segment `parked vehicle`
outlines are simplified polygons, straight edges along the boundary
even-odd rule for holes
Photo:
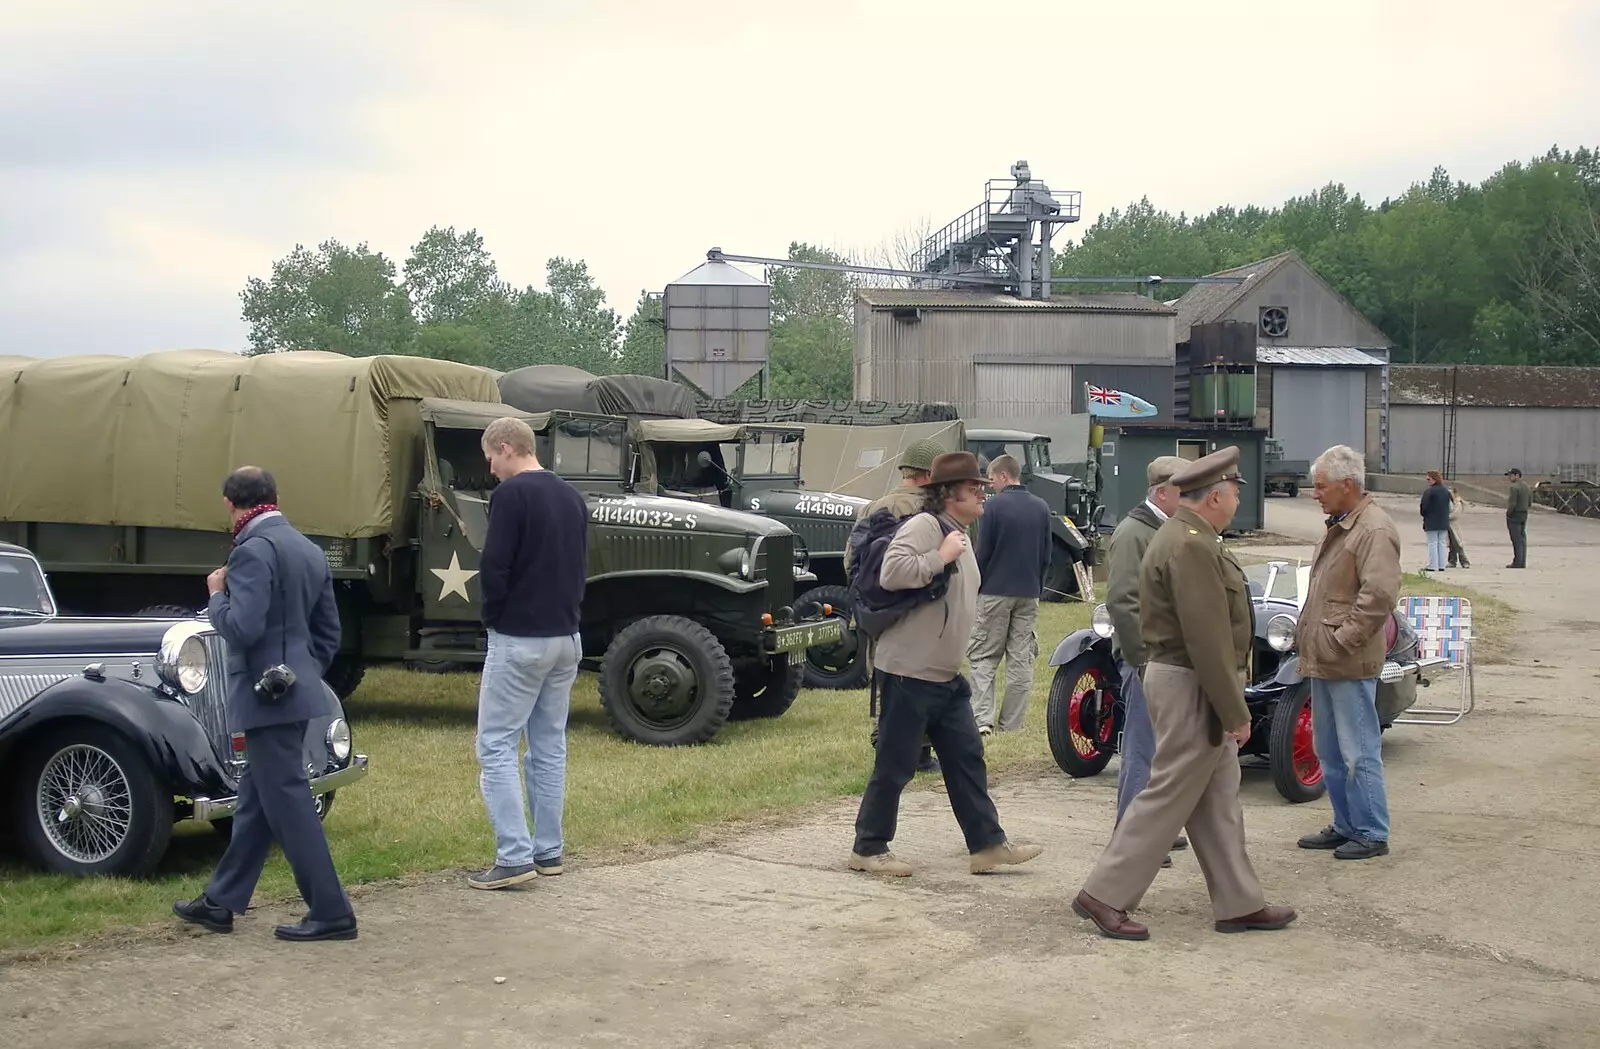
[[[1078,479],[1056,471],[1051,463],[1049,438],[1045,435],[1021,431],[967,428],[966,432],[967,448],[978,458],[980,469],[986,472],[990,459],[1007,453],[1017,458],[1023,472],[1022,485],[1043,499],[1051,510],[1053,555],[1046,576],[1043,600],[1059,602],[1080,593],[1079,565],[1089,569],[1095,562],[1095,545],[1092,538],[1098,514],[1093,491]]]
[[[1245,568],[1252,595],[1254,633],[1245,698],[1252,718],[1251,735],[1240,756],[1257,756],[1268,764],[1278,793],[1293,803],[1315,800],[1326,791],[1313,743],[1309,680],[1300,676],[1293,640],[1308,569],[1290,572],[1285,561]],[[1105,768],[1120,745],[1124,712],[1121,694],[1121,662],[1111,655],[1111,621],[1102,603],[1093,610],[1090,627],[1071,634],[1059,644],[1049,663],[1056,668],[1047,706],[1047,733],[1053,757],[1064,772],[1078,778],[1096,775]],[[1387,654],[1376,695],[1381,726],[1386,730],[1402,712],[1415,704],[1417,686],[1428,684],[1424,671],[1447,662],[1444,658],[1419,659],[1417,637],[1403,616],[1395,611],[1386,626]]]
[[[61,615],[42,567],[27,548],[0,542],[0,796],[4,819],[30,860],[49,870],[72,875],[138,875],[150,871],[164,855],[176,821],[209,821],[225,830],[236,808],[239,779],[247,763],[243,734],[228,731],[225,707],[228,643],[201,618],[72,618]],[[302,748],[320,818],[330,811],[336,792],[360,780],[368,770],[368,756],[354,752],[351,729],[330,689],[333,715],[309,722]]]
[[[1263,485],[1266,493],[1283,492],[1292,498],[1297,497],[1301,485],[1309,480],[1311,464],[1305,460],[1288,460],[1283,458],[1281,440],[1269,437],[1265,441],[1263,468]]]
[[[539,431],[543,462],[584,490],[590,506],[588,585],[581,623],[586,666],[600,669],[600,692],[617,733],[654,746],[696,743],[711,739],[729,718],[778,716],[795,700],[806,648],[837,642],[842,632],[837,617],[795,610],[795,587],[814,581],[789,529],[769,518],[714,506],[620,494],[627,476],[622,417],[568,412],[533,416],[500,403],[493,372],[427,358],[298,352],[243,357],[210,351],[175,351],[128,357],[0,358],[0,433],[27,438],[29,451],[0,460],[0,538],[23,542],[39,554],[65,607],[87,614],[181,613],[199,607],[206,574],[225,561],[231,543],[219,487],[229,468],[249,462],[273,470],[286,514],[326,553],[335,581],[342,628],[341,656],[327,679],[342,698],[355,689],[365,665],[386,660],[431,669],[481,664],[485,650],[477,581],[491,478],[478,442],[492,418],[521,414]]]

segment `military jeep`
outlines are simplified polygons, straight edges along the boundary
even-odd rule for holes
[[[966,432],[967,448],[977,457],[980,469],[986,473],[990,460],[1007,453],[1017,459],[1022,471],[1021,482],[1029,491],[1043,499],[1050,508],[1052,517],[1052,557],[1044,584],[1043,600],[1058,602],[1079,594],[1080,582],[1077,566],[1093,567],[1095,546],[1085,538],[1084,531],[1093,529],[1095,494],[1078,479],[1055,471],[1050,459],[1050,439],[1045,435],[1014,430],[968,428]]]

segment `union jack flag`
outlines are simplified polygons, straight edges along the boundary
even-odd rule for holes
[[[1122,395],[1119,391],[1100,387],[1091,384],[1087,386],[1088,397],[1092,403],[1105,404],[1117,404]]]

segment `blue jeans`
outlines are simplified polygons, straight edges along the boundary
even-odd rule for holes
[[[547,637],[517,637],[490,631],[480,688],[476,755],[481,768],[480,785],[496,840],[496,863],[501,866],[519,866],[560,857],[563,851],[562,820],[564,801],[567,724],[571,694],[581,654],[581,636]],[[525,733],[527,745],[521,779],[518,775],[518,743]],[[530,837],[525,810],[524,783],[533,817],[533,833]]]
[[[1312,678],[1311,682],[1314,749],[1321,765],[1334,815],[1333,827],[1339,834],[1372,842],[1388,841],[1389,819],[1381,752],[1381,731],[1375,702],[1377,682],[1376,678],[1335,680]]]
[[[1155,748],[1154,731],[1142,685],[1135,666],[1124,664],[1121,676],[1121,683],[1124,712],[1122,735],[1118,750],[1119,764],[1117,783],[1117,822],[1120,822],[1130,802],[1148,784]]]
[[[1448,530],[1435,531],[1425,530],[1428,554],[1428,568],[1436,570],[1442,570],[1446,567],[1448,544]]]

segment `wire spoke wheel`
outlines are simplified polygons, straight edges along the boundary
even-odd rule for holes
[[[38,818],[48,840],[63,856],[80,863],[93,864],[109,858],[127,839],[133,820],[132,790],[127,773],[111,754],[91,744],[76,744],[60,750],[47,761],[39,777],[36,798]]]

